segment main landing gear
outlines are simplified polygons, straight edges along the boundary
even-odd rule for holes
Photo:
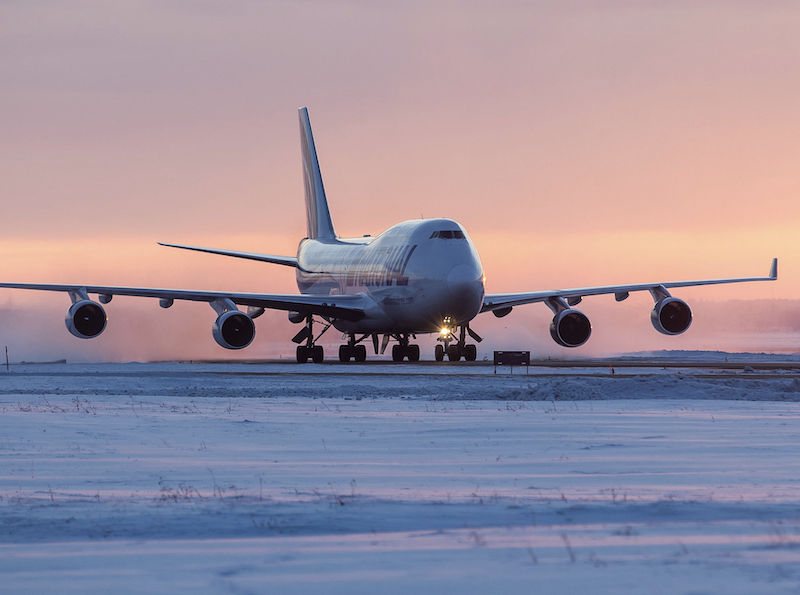
[[[349,362],[351,358],[357,362],[365,362],[367,354],[365,345],[359,342],[363,340],[369,335],[365,335],[357,341],[354,334],[349,334],[348,339],[348,343],[339,347],[339,362]]]
[[[327,324],[315,339],[313,333],[313,317],[310,315],[306,317],[304,328],[291,340],[298,344],[296,351],[296,359],[298,363],[307,363],[309,359],[315,363],[322,363],[324,359],[324,351],[322,346],[315,344],[326,331],[331,327],[331,322]],[[305,341],[305,344],[298,343]]]
[[[366,334],[357,339],[354,333],[348,334],[348,343],[339,347],[339,360],[342,362],[348,362],[351,358],[358,362],[362,362],[366,360],[366,346],[360,342],[371,338],[374,345],[375,354],[384,354],[389,342],[393,338],[399,342],[392,347],[392,360],[396,362],[400,362],[406,359],[411,362],[419,361],[420,355],[420,350],[419,345],[409,344],[409,334],[395,334],[391,335],[387,334],[383,336],[382,344],[379,349],[379,334]]]
[[[310,359],[315,363],[322,363],[324,359],[324,351],[322,346],[315,345],[313,346],[299,345],[296,349],[296,357],[298,363],[307,363]]]
[[[418,344],[409,344],[409,336],[406,334],[402,334],[397,337],[399,343],[392,348],[392,360],[395,362],[401,362],[407,358],[409,362],[418,362],[420,358],[420,348]]]
[[[363,363],[368,355],[364,341],[371,338],[374,345],[375,353],[383,354],[391,339],[398,341],[392,348],[392,361],[399,362],[406,360],[417,363],[420,359],[420,348],[418,344],[411,344],[410,339],[416,337],[407,333],[384,334],[379,350],[379,334],[365,334],[357,339],[355,334],[350,333],[346,344],[339,346],[339,362],[348,362],[352,360]],[[438,340],[442,343],[435,345],[435,361],[443,361],[446,355],[449,361],[475,361],[477,357],[477,348],[475,344],[466,344],[467,334],[478,343],[483,339],[466,324],[456,326],[449,318],[444,321]],[[291,314],[290,320],[297,323],[304,322],[304,328],[291,340],[297,344],[296,357],[298,363],[306,363],[310,360],[321,364],[324,360],[323,346],[315,344],[331,326],[331,322],[325,321],[323,330],[315,337],[313,332],[314,320],[311,315],[306,316]]]
[[[463,357],[465,361],[475,361],[477,358],[477,348],[475,344],[466,344],[466,337],[467,334],[477,342],[481,342],[482,338],[465,324],[460,326],[459,338],[455,339],[456,330],[449,327],[450,320],[446,319],[441,331],[438,340],[443,343],[435,345],[435,361],[443,361],[446,354],[449,361],[453,362],[458,361]]]

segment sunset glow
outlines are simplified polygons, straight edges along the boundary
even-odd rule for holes
[[[624,2],[374,3],[312,3],[49,3],[0,5],[0,100],[4,115],[0,128],[0,277],[4,281],[85,283],[295,293],[294,271],[283,267],[183,252],[155,245],[162,241],[293,256],[305,229],[296,108],[309,106],[332,215],[340,235],[377,234],[400,220],[445,216],[463,223],[478,247],[487,275],[487,291],[497,292],[766,274],[772,257],[781,259],[778,283],[687,289],[679,293],[688,300],[794,300],[800,291],[800,174],[800,78],[800,9],[791,3],[702,3]],[[90,359],[105,351],[63,336],[63,298],[2,289],[0,305],[10,309],[37,305],[37,316],[54,320],[52,332]],[[117,331],[112,358],[182,356],[196,347],[146,341],[139,332],[126,346]],[[173,337],[193,324],[188,316],[119,299],[108,315],[152,310]],[[274,335],[248,348],[253,357],[285,349],[295,328],[273,312]],[[645,327],[635,341],[614,343],[613,349],[676,347]],[[503,328],[493,317],[479,320],[490,339]],[[209,342],[207,319],[194,321],[199,341]],[[647,316],[631,301],[613,307],[636,316]],[[602,330],[583,349],[602,349]],[[546,328],[534,328],[529,335],[548,342]],[[2,321],[0,331],[12,334],[13,323]],[[702,322],[687,334],[703,332]],[[203,354],[219,353],[213,344]]]

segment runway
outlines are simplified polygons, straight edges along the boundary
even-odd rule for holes
[[[272,398],[286,395],[299,399],[327,397],[346,398],[411,398],[419,400],[629,400],[645,398],[672,399],[676,398],[781,401],[800,400],[800,359],[760,354],[716,354],[679,352],[680,357],[669,353],[661,357],[630,357],[596,360],[539,360],[529,367],[494,367],[491,362],[410,362],[372,361],[358,364],[334,362],[299,364],[280,360],[232,362],[178,362],[103,364],[37,364],[11,365],[11,372],[2,372],[6,391],[37,395],[57,390],[62,394],[88,395],[105,394],[183,396]]]
[[[640,593],[644,584],[649,592],[795,593],[800,587],[800,493],[797,488],[796,456],[800,435],[800,382],[790,361],[760,355],[730,356],[739,368],[715,367],[726,356],[638,359],[633,366],[608,360],[531,366],[530,374],[497,370],[486,364],[329,364],[263,363],[49,364],[13,366],[0,377],[0,578],[4,592],[116,593],[235,592],[443,593],[530,592],[531,585],[544,592]]]

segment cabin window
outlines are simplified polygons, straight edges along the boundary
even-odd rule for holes
[[[465,239],[464,231],[458,230],[441,230],[439,231],[435,231],[431,234],[430,239],[436,238],[443,239]]]

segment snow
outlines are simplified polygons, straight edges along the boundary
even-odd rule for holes
[[[708,362],[708,368],[681,368],[678,354],[643,354],[633,359],[652,367],[590,367],[497,370],[485,365],[408,365],[174,364],[24,365],[0,373],[0,584],[2,593],[344,592],[349,593],[484,593],[488,592],[715,593],[797,592],[800,587],[800,495],[796,462],[800,415],[800,361],[782,356],[740,356],[741,369],[717,369],[725,356],[685,354],[685,362]],[[787,361],[784,370],[759,370],[769,359]]]

